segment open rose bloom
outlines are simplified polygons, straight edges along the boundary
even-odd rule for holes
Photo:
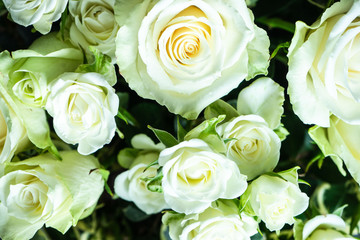
[[[179,0],[137,1],[117,1],[117,21],[120,26],[116,42],[116,49],[117,63],[121,73],[131,88],[137,92],[142,97],[156,100],[159,104],[164,105],[172,112],[183,116],[189,119],[194,119],[209,104],[236,88],[243,79],[250,79],[256,75],[267,72],[269,40],[265,32],[254,24],[252,14],[247,7],[244,1],[231,0],[226,2],[210,0],[192,1]]]
[[[320,19],[310,26],[300,21],[296,23],[296,31],[291,43],[288,56],[289,60],[289,70],[287,77],[289,84],[289,95],[295,112],[305,124],[316,124],[325,127],[330,126],[329,116],[331,113],[346,122],[352,124],[360,124],[360,88],[359,81],[360,77],[359,72],[359,41],[360,25],[359,21],[360,11],[360,1],[356,0],[343,0],[334,4],[328,9],[324,13]]]
[[[360,0],[67,0],[2,0],[0,7],[0,240],[96,240],[138,240],[352,240],[360,236]]]

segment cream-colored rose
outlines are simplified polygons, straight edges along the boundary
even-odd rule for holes
[[[0,71],[7,74],[9,78],[7,86],[18,99],[22,103],[32,107],[43,107],[45,106],[48,93],[48,84],[62,73],[67,72],[75,71],[78,66],[83,62],[83,53],[69,44],[64,42],[57,37],[57,33],[52,33],[35,40],[34,43],[28,49],[11,52],[11,56],[6,50],[0,54],[0,60],[7,63],[0,67]]]
[[[21,119],[17,114],[18,110],[17,105],[7,93],[4,88],[3,83],[5,81],[0,72],[0,164],[10,161],[16,151],[21,149],[23,147],[29,142],[26,131],[25,127]]]
[[[210,206],[212,202],[220,198],[225,199],[232,199],[240,196],[247,188],[246,176],[241,174],[235,163],[231,160],[220,154],[216,153],[203,141],[199,139],[190,139],[192,140],[182,142],[179,144],[161,151],[158,161],[159,165],[163,166],[163,173],[162,186],[166,202],[172,209],[178,212],[188,214],[201,212]]]
[[[72,17],[72,22],[69,31],[70,40],[74,45],[78,45],[87,52],[89,53],[89,46],[94,46],[101,52],[111,57],[115,63],[115,38],[119,28],[118,24],[115,20],[114,11],[115,0],[69,0],[69,11]]]
[[[144,178],[150,178],[156,176],[159,165],[154,165],[148,168],[147,167],[148,165],[158,159],[159,153],[152,151],[144,151],[146,152],[139,153],[133,162],[128,170],[122,173],[116,177],[114,187],[115,193],[122,198],[128,201],[132,201],[143,211],[148,214],[158,213],[163,209],[167,208],[167,204],[165,202],[163,193],[153,192],[148,189]]]
[[[326,128],[315,126],[308,131],[311,137],[317,144],[322,151],[325,156],[330,156],[337,166],[344,176],[346,173],[342,167],[342,162],[344,162],[347,168],[354,179],[360,184],[360,150],[358,146],[360,139],[360,125],[352,125],[345,122],[333,115],[330,118],[330,127]]]
[[[186,240],[190,239],[194,240],[211,239],[238,240],[238,239],[245,240],[250,240],[251,236],[257,233],[258,224],[253,218],[243,213],[239,214],[238,207],[231,201],[218,201],[201,213],[197,214],[183,215],[166,212],[162,219],[164,224],[169,226],[169,233],[172,240]]]
[[[61,15],[67,6],[68,0],[12,0],[2,0],[5,6],[9,12],[13,21],[17,23],[26,27],[32,25],[38,31],[43,34],[46,34],[51,31],[52,23],[60,19]]]
[[[285,174],[280,174],[281,177],[275,176],[263,175],[253,181],[249,186],[244,195],[244,199],[246,203],[252,209],[252,213],[260,218],[265,224],[267,228],[271,231],[279,230],[283,228],[285,224],[294,224],[294,217],[302,213],[307,209],[309,200],[308,196],[300,191],[297,182],[297,175],[296,170]]]
[[[327,240],[349,240],[356,239],[352,237],[345,234],[346,228],[346,224],[342,218],[336,215],[332,214],[328,214],[326,215],[320,215],[313,218],[306,222],[303,228],[302,236],[302,240],[320,240],[318,239]]]
[[[263,173],[272,171],[276,166],[278,162],[280,154],[281,141],[276,133],[268,127],[268,125],[262,117],[255,115],[243,115],[229,121],[219,127],[220,136],[226,141],[226,156],[237,164],[241,173],[247,175],[248,179],[250,180],[262,174]]]
[[[113,88],[109,85],[104,76],[98,73],[63,73],[59,78],[52,82],[49,88],[51,92],[47,100],[46,109],[53,118],[54,128],[58,136],[67,143],[74,144],[79,144],[78,149],[79,153],[86,155],[94,152],[111,141],[115,133],[116,125],[114,116],[118,113],[119,100]]]
[[[228,1],[206,0],[195,1],[181,0],[136,0],[132,1],[122,0],[116,2],[115,9],[116,19],[120,26],[116,42],[116,49],[117,63],[121,73],[131,88],[144,98],[154,99],[159,103],[166,106],[170,112],[179,114],[189,119],[195,119],[206,106],[236,88],[243,79],[250,79],[258,74],[262,74],[267,72],[269,54],[268,50],[269,42],[266,32],[255,25],[253,15],[246,5],[244,0],[232,0]]]
[[[342,0],[335,3],[328,9],[324,13],[321,18],[312,25],[308,26],[302,22],[296,22],[296,30],[290,46],[288,55],[289,61],[289,70],[287,77],[289,84],[288,92],[295,112],[305,124],[316,124],[326,128],[330,125],[329,116],[331,113],[346,122],[352,124],[360,124],[360,80],[358,54],[360,46],[360,0]]]
[[[43,226],[55,228],[64,234],[71,226],[76,225],[78,220],[86,215],[96,204],[103,190],[104,182],[101,174],[92,170],[100,167],[97,159],[92,156],[83,156],[75,151],[60,152],[62,161],[53,158],[51,154],[45,154],[22,161],[8,164],[5,168],[5,174],[0,179],[0,237],[5,240],[16,239],[14,240],[29,239]]]

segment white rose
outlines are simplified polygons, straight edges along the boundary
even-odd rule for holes
[[[247,204],[249,204],[254,213],[264,222],[267,228],[271,231],[279,230],[283,228],[286,223],[290,225],[294,223],[294,217],[300,214],[306,210],[308,206],[309,199],[306,194],[301,192],[297,183],[297,173],[289,175],[281,174],[281,177],[285,178],[286,180],[276,176],[263,175],[253,181],[249,186],[244,197],[248,200]]]
[[[26,130],[21,119],[17,114],[17,105],[7,93],[3,85],[4,79],[0,73],[0,164],[10,161],[14,154],[17,150],[21,150],[29,141],[27,137]]]
[[[166,106],[170,112],[176,113],[190,119],[195,119],[204,107],[223,96],[238,86],[243,79],[249,79],[258,74],[262,74],[267,72],[269,54],[268,50],[269,42],[266,32],[255,25],[252,13],[247,7],[244,0],[232,0],[228,1],[206,0],[195,1],[181,0],[136,0],[132,1],[122,0],[116,2],[115,9],[116,19],[120,26],[116,42],[116,50],[117,62],[121,73],[131,88],[144,98],[154,99],[159,103]]]
[[[128,201],[132,201],[143,211],[147,214],[151,214],[160,212],[163,209],[167,207],[167,205],[165,202],[163,193],[149,191],[143,178],[154,177],[158,174],[157,173],[158,165],[154,165],[148,168],[147,167],[149,164],[158,159],[159,153],[150,151],[139,154],[131,165],[129,170],[126,171],[117,176],[115,180],[114,187],[115,193],[122,198]],[[147,168],[146,172],[144,170]]]
[[[329,240],[349,240],[356,239],[341,232],[346,232],[346,224],[342,218],[336,215],[332,214],[325,215],[320,215],[313,218],[306,222],[303,229],[302,236],[302,240],[316,240],[320,239]]]
[[[246,174],[249,180],[250,180],[262,174],[263,173],[272,171],[276,166],[278,162],[280,154],[281,141],[276,133],[268,127],[268,125],[262,117],[255,115],[243,115],[245,116],[240,116],[224,124],[219,127],[220,135],[224,139],[228,139],[226,146],[226,156],[230,159],[236,162],[242,174]]]
[[[119,100],[114,90],[108,83],[102,75],[97,73],[64,73],[49,86],[50,94],[45,108],[54,119],[54,128],[58,136],[67,143],[74,144],[79,144],[78,149],[79,153],[86,155],[94,152],[111,141],[115,133],[116,125],[114,116],[118,113]]]
[[[114,15],[114,8],[115,0],[69,0],[69,12],[73,18],[69,32],[70,39],[74,45],[79,45],[87,52],[89,52],[89,46],[94,46],[101,52],[111,57],[115,62],[115,38],[119,28]]]
[[[258,225],[256,221],[242,212],[240,216],[237,206],[233,202],[229,201],[217,201],[217,202],[200,214],[195,214],[176,216],[180,214],[175,214],[168,212],[163,216],[162,220],[164,224],[169,225],[169,231],[171,239],[176,240],[185,240],[190,239],[194,240],[211,239],[238,240],[236,239],[250,240],[250,236],[256,234]]]
[[[360,80],[358,60],[356,54],[359,48],[358,42],[360,34],[359,22],[360,10],[360,0],[343,0],[333,4],[330,8],[325,11],[321,18],[312,25],[308,26],[302,22],[297,22],[295,34],[292,40],[288,55],[289,61],[289,71],[287,77],[289,84],[288,90],[293,108],[296,113],[305,124],[316,124],[325,127],[329,126],[329,118],[330,112],[344,121],[353,124],[360,124]]]
[[[325,156],[330,156],[339,169],[344,176],[346,173],[342,166],[344,161],[347,168],[354,179],[360,184],[360,150],[358,146],[360,139],[360,125],[355,125],[349,124],[345,122],[333,115],[330,118],[330,127],[326,128],[315,126],[308,131],[311,137],[317,144],[322,151]]]
[[[103,190],[104,182],[101,174],[92,170],[100,167],[96,158],[92,156],[83,156],[74,151],[60,152],[62,161],[53,158],[51,154],[45,154],[5,166],[5,174],[0,179],[0,237],[5,240],[12,239],[30,239],[44,224],[48,227],[52,227],[64,233],[95,206]]]
[[[68,0],[46,0],[48,1],[40,0],[3,0],[3,2],[10,14],[12,19],[17,23],[21,25],[26,26],[33,25],[36,30],[43,34],[47,34],[51,29],[52,23],[60,19],[61,15],[65,9],[67,5]]]
[[[220,154],[213,152],[211,148],[203,141],[199,139],[192,139],[189,141],[185,141],[170,148],[165,149],[161,152],[158,160],[159,165],[163,166],[163,175],[162,184],[165,200],[170,207],[176,211],[187,214],[194,213],[198,213],[204,210],[210,206],[212,202],[220,198],[227,199],[232,199],[240,196],[247,188],[246,176],[241,174],[235,163],[231,160]]]

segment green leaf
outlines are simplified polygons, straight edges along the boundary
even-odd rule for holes
[[[260,229],[258,227],[258,233],[252,236],[251,235],[251,240],[265,240],[265,239]]]
[[[296,166],[290,169],[279,172],[277,173],[282,176],[281,177],[286,179],[288,181],[292,183],[297,185],[298,183],[298,175],[297,171],[302,168],[298,167],[300,166]]]
[[[225,152],[226,150],[225,144],[217,132],[216,129],[217,124],[221,123],[226,118],[225,115],[221,115],[205,121],[187,133],[184,139],[188,141],[188,140],[197,138],[202,140],[208,143],[215,151],[220,152]]]
[[[94,55],[95,59],[93,63],[87,64],[82,64],[77,68],[75,72],[83,73],[92,72],[96,72],[102,74],[111,86],[115,85],[117,81],[117,79],[114,65],[111,63],[111,59],[109,56],[102,54],[99,50],[92,46],[90,46],[89,49]]]
[[[323,3],[324,4],[319,3],[318,1],[312,0],[308,0],[309,3],[314,5],[315,6],[325,10],[327,8],[334,3],[334,0],[328,0],[327,2],[324,0]]]
[[[321,153],[319,153],[319,154],[314,157],[314,158],[310,160],[306,167],[305,172],[306,173],[307,173],[309,169],[315,162],[320,161],[320,160],[325,158],[325,156]]]
[[[249,8],[255,7],[258,0],[246,0],[246,3]]]
[[[256,216],[256,214],[253,209],[249,203],[251,190],[251,184],[250,184],[243,195],[240,198],[239,212],[244,212],[250,216]]]
[[[262,17],[257,19],[256,18],[256,22],[263,24],[269,27],[270,28],[276,28],[280,29],[293,33],[295,32],[295,24],[290,22],[288,22],[279,18],[272,18]]]
[[[68,9],[66,8],[64,12],[63,12],[61,16],[60,29],[61,38],[64,40],[65,39],[65,35],[66,23],[68,19]]]
[[[349,204],[345,204],[335,210],[332,214],[336,215],[340,217],[342,217],[343,212],[344,210],[348,205]]]
[[[117,117],[118,117],[123,120],[126,124],[130,124],[131,126],[138,127],[140,126],[137,120],[125,109],[121,107],[120,106],[118,112]]]
[[[310,183],[309,183],[306,181],[302,179],[298,179],[298,183],[306,184],[307,186],[311,187]]]
[[[90,171],[90,173],[94,171],[98,172],[102,177],[104,181],[104,184],[106,192],[112,197],[114,197],[114,193],[112,192],[110,187],[107,182],[108,178],[109,178],[110,172],[108,170],[101,168],[97,169],[94,169]]]
[[[157,177],[157,178],[152,180],[146,185],[148,190],[153,192],[157,192],[161,193],[163,192],[161,184],[162,180],[162,175],[161,177]]]
[[[226,145],[228,142],[239,140],[236,138],[228,138],[223,140]]]
[[[270,60],[274,58],[276,56],[280,49],[284,49],[285,52],[287,52],[288,47],[289,49],[290,43],[291,42],[283,42],[285,43],[281,43],[275,48],[270,57]]]
[[[126,109],[128,108],[129,98],[129,93],[125,92],[116,92],[117,97],[118,95],[119,101],[119,106]]]
[[[289,134],[289,133],[282,123],[281,123],[279,127],[275,129],[274,130],[274,131],[279,137],[281,141],[284,141]]]
[[[177,137],[179,142],[183,141],[185,136],[187,133],[187,132],[183,127],[180,122],[180,116],[177,116]]]
[[[50,146],[45,149],[46,150],[50,152],[56,159],[61,160],[62,160],[62,158],[59,153],[58,150],[54,144],[51,144]]]
[[[157,172],[157,175],[154,177],[147,177],[140,179],[146,182],[146,186],[149,191],[162,193],[163,192],[162,185],[162,177],[163,179],[162,167],[160,167]]]
[[[352,216],[351,218],[350,229],[350,234],[352,234],[354,230],[354,229],[358,227],[358,224],[360,220],[360,204],[357,204],[356,210]]]
[[[127,206],[127,207],[123,209],[124,214],[130,221],[135,222],[140,222],[148,218],[149,216],[134,205],[132,204],[131,204]]]
[[[268,172],[261,174],[264,175],[272,177],[276,177],[280,178],[285,181],[286,181],[288,180],[284,178],[284,177],[277,173],[273,172]]]
[[[178,144],[179,143],[175,138],[174,136],[167,132],[163,130],[156,129],[148,125],[148,128],[153,131],[156,136],[159,140],[161,142],[168,148],[169,148]]]
[[[158,165],[158,159],[156,159],[156,160],[152,162],[145,168],[143,172],[144,172],[149,168],[153,166]]]
[[[239,114],[236,109],[226,102],[220,99],[211,104],[205,109],[204,113],[205,119],[211,119],[217,117],[221,115],[225,115],[226,116],[225,121],[229,121],[231,119],[239,116]]]

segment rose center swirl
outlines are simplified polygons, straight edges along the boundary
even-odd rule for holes
[[[200,54],[208,49],[210,44],[209,42],[211,38],[211,29],[207,22],[206,15],[199,9],[193,6],[191,6],[181,12],[169,22],[159,38],[158,48],[161,53],[165,49],[159,45],[165,46],[167,59],[175,65],[180,64],[184,65],[196,63],[196,59]]]

